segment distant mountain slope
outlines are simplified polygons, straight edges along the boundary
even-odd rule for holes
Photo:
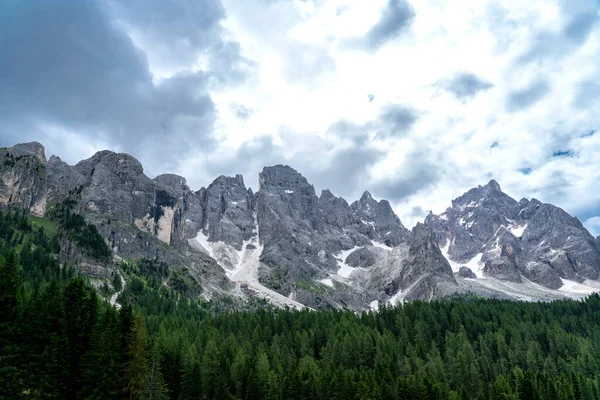
[[[472,189],[452,202],[452,206],[439,216],[430,214],[425,221],[435,233],[440,246],[456,272],[462,266],[468,266],[477,277],[495,278],[501,281],[519,283],[530,281],[551,289],[559,289],[565,285],[565,280],[582,283],[588,280],[597,280],[600,276],[600,247],[598,242],[585,228],[580,221],[556,206],[542,203],[535,199],[523,199],[518,202],[502,192],[498,183],[492,180],[486,185]]]
[[[406,229],[386,200],[377,201],[367,192],[352,204],[324,189],[318,197],[313,186],[292,167],[280,165],[265,167],[259,177],[260,187],[256,193],[246,187],[242,176],[216,178],[209,186],[194,192],[187,186],[185,178],[169,173],[152,179],[146,176],[139,161],[129,155],[103,151],[71,167],[54,155],[47,162],[42,144],[28,143],[0,150],[0,206],[24,207],[37,216],[66,202],[95,226],[115,256],[125,259],[149,258],[164,261],[173,268],[184,268],[205,298],[223,295],[263,297],[278,305],[294,307],[369,309],[406,300],[439,298],[453,293],[474,292],[485,296],[530,299],[549,299],[567,296],[580,297],[600,287],[600,241],[593,237],[580,222],[559,208],[534,199],[517,201],[506,195],[495,180],[473,189],[451,202],[452,206],[440,215],[432,214],[411,230]]]

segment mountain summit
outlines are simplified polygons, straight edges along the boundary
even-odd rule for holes
[[[103,151],[71,167],[54,155],[47,162],[43,146],[37,142],[0,150],[0,207],[24,207],[37,216],[65,202],[97,228],[115,257],[128,259],[151,258],[163,261],[172,269],[184,272],[196,288],[188,294],[208,298],[219,296],[262,297],[279,306],[325,308],[375,309],[382,303],[392,304],[413,299],[429,300],[457,293],[471,292],[486,296],[531,300],[582,296],[600,287],[600,241],[592,236],[578,220],[557,207],[534,199],[517,201],[505,194],[495,180],[472,189],[452,201],[450,207],[440,215],[431,214],[411,230],[406,229],[387,200],[376,200],[368,191],[352,204],[325,189],[318,195],[306,178],[289,166],[279,165],[265,167],[259,175],[260,189],[255,193],[245,186],[243,176],[219,176],[206,188],[192,192],[181,175],[165,174],[152,179],[146,176],[140,162],[130,155]],[[115,265],[90,265],[90,261],[72,257],[74,249],[62,251],[86,273],[107,277]]]

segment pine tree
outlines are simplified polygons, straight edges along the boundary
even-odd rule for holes
[[[141,400],[168,400],[168,390],[161,372],[159,357],[160,357],[157,349],[153,348],[148,365],[147,374],[145,380],[145,384],[141,394]]]
[[[22,389],[21,374],[21,366],[19,362],[19,351],[16,340],[20,332],[18,291],[21,283],[17,262],[17,257],[14,250],[10,252],[6,262],[0,254],[0,399],[17,398]]]
[[[79,398],[87,398],[93,400],[114,399],[118,398],[120,392],[124,389],[120,384],[120,374],[122,369],[120,361],[120,345],[121,339],[120,326],[116,310],[112,307],[106,307],[100,316],[99,320],[92,333],[91,348],[84,358],[84,363],[85,367],[83,373],[85,383]]]
[[[0,350],[2,350],[3,346],[11,342],[15,334],[15,323],[18,318],[18,292],[21,282],[17,260],[17,256],[14,250],[9,253],[7,260],[0,259]]]
[[[184,400],[195,400],[202,397],[202,381],[200,363],[196,358],[198,353],[195,346],[191,345],[183,355],[182,360],[181,386],[179,399]]]
[[[124,374],[129,400],[138,399],[144,388],[148,370],[147,347],[147,333],[141,316],[136,315],[133,320],[133,324],[131,332],[129,336],[127,354],[129,358],[124,370]]]

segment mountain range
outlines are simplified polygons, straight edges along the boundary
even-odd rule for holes
[[[97,260],[82,252],[66,237],[61,240],[61,262],[76,265],[84,274],[107,280],[120,263],[145,258],[160,260],[183,273],[196,289],[189,295],[209,299],[220,296],[255,297],[265,298],[277,306],[366,310],[410,300],[428,300],[460,293],[473,293],[488,297],[528,300],[550,300],[565,297],[579,298],[600,289],[600,238],[594,238],[577,219],[558,207],[532,199],[515,200],[503,192],[496,180],[472,189],[456,199],[441,215],[430,214],[410,230],[405,227],[386,200],[375,200],[368,191],[352,204],[325,189],[318,195],[313,186],[298,172],[287,165],[266,166],[259,175],[259,187],[256,193],[246,187],[242,175],[217,177],[207,188],[192,191],[183,177],[171,174],[160,175],[152,179],[145,175],[141,163],[130,155],[104,151],[71,166],[55,155],[46,160],[44,146],[34,142],[0,149],[0,207],[21,207],[40,217],[51,215],[54,208],[66,203],[95,227],[113,253],[113,260]]]

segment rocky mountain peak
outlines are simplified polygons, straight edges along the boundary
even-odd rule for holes
[[[360,202],[366,203],[372,200],[373,200],[371,193],[369,191],[365,191],[361,197],[359,201]]]
[[[277,165],[273,166],[264,167],[262,171],[259,175],[259,190],[263,190],[267,188],[278,191],[292,191],[296,189],[311,187],[313,186],[308,183],[307,179],[294,169],[287,165]]]
[[[8,153],[16,157],[21,156],[36,156],[41,163],[46,163],[45,149],[43,145],[38,142],[30,142],[28,143],[16,144],[16,145],[8,149]]]
[[[209,189],[214,186],[240,187],[244,188],[246,190],[242,174],[238,174],[233,177],[222,175],[218,177],[209,185]]]
[[[162,174],[152,179],[171,192],[174,197],[180,198],[190,191],[189,187],[187,185],[186,180],[184,177],[174,174]]]
[[[483,188],[489,191],[495,191],[502,192],[501,188],[499,184],[496,180],[492,179],[487,183],[487,184],[483,186]]]
[[[81,161],[75,165],[75,169],[77,170],[85,176],[91,176],[99,167],[104,170],[122,177],[130,176],[131,177],[137,177],[143,175],[143,165],[134,157],[125,153],[117,153],[107,150],[96,152],[93,156],[86,160]]]
[[[329,189],[325,189],[321,191],[320,200],[324,200],[335,199],[336,197]]]
[[[0,148],[0,207],[15,205],[28,209],[34,215],[42,216],[45,215],[47,194],[46,167],[46,161],[44,147],[40,144],[36,142],[19,144],[9,148]]]

